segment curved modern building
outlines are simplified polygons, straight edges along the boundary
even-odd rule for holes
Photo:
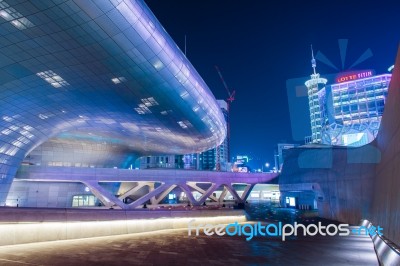
[[[226,135],[226,124],[222,113],[213,95],[203,80],[161,25],[143,1],[113,0],[92,1],[84,0],[13,1],[9,0],[0,1],[0,205],[4,202],[15,174],[21,164],[49,166],[109,168],[129,168],[138,157],[145,155],[194,153],[204,151],[221,144]]]

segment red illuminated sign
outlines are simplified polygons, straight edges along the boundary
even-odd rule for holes
[[[372,70],[363,70],[365,71],[349,72],[341,74],[336,78],[336,82],[339,83],[341,83],[356,80],[373,76],[374,75],[374,71]]]

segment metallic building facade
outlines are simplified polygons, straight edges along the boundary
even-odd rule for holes
[[[307,88],[309,111],[310,115],[311,135],[305,139],[305,143],[311,143],[344,146],[361,146],[370,143],[377,135],[379,128],[389,84],[391,79],[391,74],[386,74],[374,76],[374,70],[363,70],[337,74],[335,83],[327,85],[328,80],[320,77],[320,74],[316,72],[316,61],[312,53],[312,61],[313,73],[310,80],[304,82]]]
[[[191,169],[202,170],[215,171],[213,170],[222,171],[230,171],[231,169],[228,156],[229,152],[229,147],[227,138],[225,138],[223,142],[218,146],[212,149],[198,153],[193,154],[177,155],[153,156],[149,156],[140,158],[140,169],[159,168]],[[226,100],[216,100],[224,116],[227,123],[229,122],[228,106]],[[217,169],[218,157],[219,155],[219,169]]]
[[[382,74],[345,82],[332,84],[328,88],[328,93],[323,96],[326,100],[325,104],[326,108],[324,124],[322,131],[322,143],[326,144],[344,146],[361,146],[371,142],[377,135],[383,113],[389,85],[391,78],[391,74]],[[357,74],[372,73],[371,72],[361,72]],[[356,76],[356,73],[350,76]]]
[[[318,73],[311,75],[311,79],[307,81],[305,85],[307,86],[308,92],[309,105],[310,115],[311,130],[312,136],[311,134],[311,139],[313,143],[319,143],[321,140],[321,136],[322,122],[323,116],[321,103],[321,94],[325,89],[325,85],[327,81],[326,79],[320,77]]]
[[[74,0],[22,1],[0,0],[0,204],[4,203],[16,172],[21,164],[48,166],[107,168],[129,168],[137,158],[144,155],[197,153],[218,146],[226,138],[226,121],[213,95],[203,80],[161,25],[143,1],[105,0],[100,1]]]

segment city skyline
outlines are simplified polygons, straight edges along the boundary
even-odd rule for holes
[[[349,70],[375,69],[377,74],[386,73],[393,62],[400,37],[395,28],[395,3],[377,5],[371,1],[363,2],[362,8],[357,2],[347,2],[341,1],[330,4],[311,1],[306,4],[289,1],[271,4],[262,2],[198,1],[161,1],[145,0],[150,8],[181,49],[187,52],[187,56],[210,88],[217,99],[226,99],[228,95],[213,66],[218,65],[229,88],[236,91],[236,98],[231,107],[231,157],[237,154],[248,154],[261,161],[268,161],[273,164],[273,153],[278,142],[292,142],[288,104],[286,92],[286,80],[294,78],[308,77],[312,74],[310,45],[314,45],[314,53],[320,51],[336,66],[341,67],[341,57],[338,45],[338,39],[348,39],[347,52],[343,71],[346,71],[369,48],[373,56]],[[317,60],[317,70],[321,76],[341,72]],[[335,80],[327,80],[331,85]],[[370,19],[373,14],[374,20]]]

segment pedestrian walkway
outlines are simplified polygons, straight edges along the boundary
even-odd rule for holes
[[[187,230],[174,230],[87,239],[39,243],[0,247],[0,265],[136,265],[326,265],[361,265],[365,266],[374,265],[379,265],[370,236],[350,236],[344,237],[336,236],[332,237],[314,236],[290,238],[283,243],[280,238],[266,237],[255,237],[250,241],[246,241],[244,236],[226,236],[188,236]]]

